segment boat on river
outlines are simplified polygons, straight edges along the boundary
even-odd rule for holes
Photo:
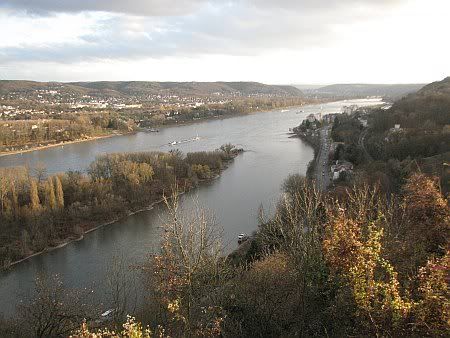
[[[239,245],[248,240],[249,238],[249,236],[247,235],[248,234],[242,233],[238,235],[238,243]]]
[[[174,146],[180,144],[192,142],[197,141],[201,139],[198,135],[197,133],[197,136],[191,139],[186,139],[178,141],[173,141],[168,144],[170,146]]]

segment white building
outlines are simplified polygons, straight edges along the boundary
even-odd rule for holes
[[[351,173],[353,170],[353,165],[351,162],[343,161],[336,161],[336,163],[335,164],[331,166],[331,171],[333,176],[333,180],[335,180],[339,179],[341,173],[346,172],[347,172]]]

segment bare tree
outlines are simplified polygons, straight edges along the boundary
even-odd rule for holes
[[[111,319],[112,323],[116,330],[121,328],[122,324],[126,319],[127,314],[131,314],[135,313],[136,309],[138,293],[137,292],[137,281],[134,269],[131,267],[123,255],[114,256],[113,263],[107,268],[106,287],[106,295],[112,311]]]
[[[44,180],[47,175],[47,169],[45,165],[42,163],[40,162],[39,161],[33,169],[33,173],[39,183]]]
[[[92,291],[85,289],[81,290],[69,289],[65,288],[59,277],[56,275],[49,278],[41,276],[35,279],[35,290],[34,294],[28,302],[20,304],[18,308],[18,330],[21,336],[38,337],[50,337],[67,336],[78,327],[84,319],[89,320],[94,318],[98,311],[89,301]]]
[[[185,336],[210,335],[219,334],[222,317],[222,311],[214,301],[214,296],[221,284],[223,276],[227,269],[222,258],[221,234],[215,223],[214,218],[196,204],[195,210],[181,210],[178,193],[175,189],[170,198],[165,197],[165,202],[168,209],[168,219],[164,226],[164,234],[162,243],[161,254],[154,257],[154,272],[156,276],[158,292],[169,316],[169,328],[175,335],[180,333]]]
[[[323,272],[325,264],[322,252],[321,237],[323,233],[323,223],[325,219],[326,208],[324,199],[321,193],[311,181],[297,175],[292,175],[284,184],[284,194],[278,206],[274,217],[268,221],[263,221],[258,235],[264,246],[273,251],[278,251],[286,255],[293,267],[297,290],[298,303],[296,317],[298,330],[301,335],[307,335],[310,327],[316,324],[312,320],[320,318],[319,314],[322,310],[319,304],[314,303],[320,287],[326,283],[326,276]]]

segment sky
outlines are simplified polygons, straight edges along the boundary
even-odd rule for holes
[[[125,0],[0,0],[0,79],[22,79],[45,81],[143,80],[150,81],[255,81],[278,84],[385,83],[426,83],[438,80],[450,75],[450,0]]]

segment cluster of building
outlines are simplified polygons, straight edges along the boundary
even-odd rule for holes
[[[57,115],[62,113],[61,111],[57,112],[53,111],[46,111],[42,109],[36,108],[27,108],[19,106],[0,105],[0,118],[5,120],[12,119],[27,119],[31,117],[39,118],[47,116],[49,114],[57,114]]]
[[[75,112],[87,109],[97,109],[101,110],[106,109],[116,110],[143,109],[150,112],[160,110],[169,110],[172,112],[166,114],[169,119],[177,115],[179,111],[213,104],[222,105],[232,102],[233,98],[252,97],[269,97],[272,95],[266,94],[254,94],[244,95],[240,92],[224,93],[217,92],[210,95],[202,96],[166,94],[146,94],[121,96],[107,95],[89,95],[79,94],[65,90],[64,86],[61,85],[51,89],[38,89],[27,91],[12,91],[7,94],[0,96],[0,102],[8,102],[8,105],[0,105],[0,118],[9,119],[18,119],[41,118],[52,117],[48,115],[60,114],[64,112]]]

